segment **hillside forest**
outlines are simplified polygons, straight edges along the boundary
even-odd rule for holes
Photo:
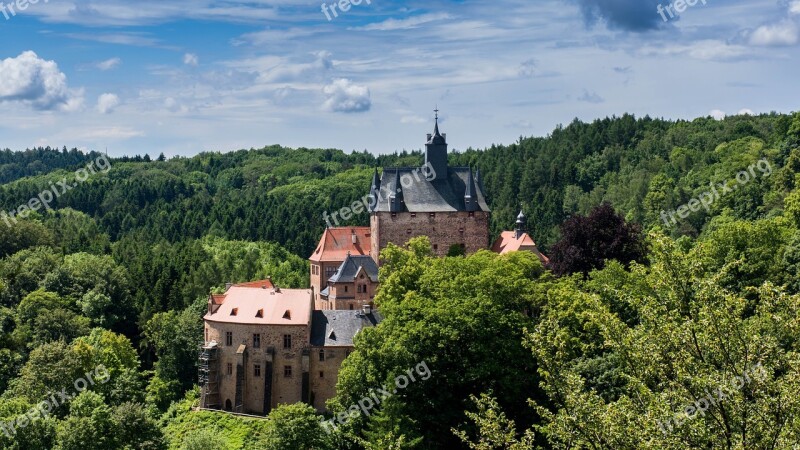
[[[560,126],[544,137],[521,137],[514,144],[453,151],[449,164],[477,168],[491,209],[492,238],[512,228],[521,208],[528,218],[527,230],[552,263],[544,267],[532,253],[492,254],[433,258],[425,237],[385,249],[377,304],[386,320],[359,334],[354,352],[345,360],[330,408],[334,415],[347,410],[375,388],[390,384],[406,370],[424,363],[432,374],[385,400],[371,415],[358,415],[334,430],[326,430],[310,406],[282,405],[267,420],[191,411],[197,403],[197,359],[208,295],[228,283],[270,278],[282,288],[308,288],[308,259],[325,227],[323,215],[366,197],[374,168],[422,165],[420,151],[389,154],[275,146],[168,159],[156,149],[141,149],[141,155],[112,158],[98,152],[45,148],[0,152],[0,300],[0,448],[18,450],[452,449],[791,449],[800,441],[800,114],[770,114],[674,121],[628,115]],[[48,190],[56,193],[48,205],[21,217],[11,214]],[[29,424],[17,420],[55,395],[57,406]],[[367,225],[370,217],[362,213],[339,225]],[[79,378],[88,385],[79,395],[71,390]],[[104,169],[81,175],[80,170],[92,165]]]

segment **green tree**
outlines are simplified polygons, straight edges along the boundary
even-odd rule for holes
[[[299,449],[323,450],[332,448],[326,432],[321,425],[320,419],[313,407],[300,403],[289,405],[281,405],[269,413],[268,420],[269,420],[264,438],[264,448],[268,450]]]
[[[70,412],[68,417],[59,423],[57,427],[54,450],[115,450],[121,448],[120,436],[117,432],[118,427],[114,420],[113,411],[104,402],[102,396],[88,391],[80,394],[72,400],[69,408]]]
[[[344,411],[368,395],[370,389],[394,386],[396,377],[413,371],[416,381],[381,402],[379,414],[351,419],[355,436],[365,429],[374,435],[391,434],[410,442],[424,436],[422,448],[439,448],[459,444],[450,429],[462,423],[469,396],[492,389],[503,407],[508,408],[525,428],[532,423],[533,418],[525,400],[527,395],[538,390],[535,366],[522,344],[523,328],[533,326],[533,320],[522,313],[536,309],[533,299],[538,289],[536,281],[544,273],[539,260],[532,254],[521,252],[501,256],[485,251],[463,258],[432,258],[428,238],[417,238],[409,242],[407,250],[390,245],[382,253],[385,259],[381,272],[382,286],[376,300],[385,319],[379,327],[363,330],[356,341],[356,349],[345,361],[340,371],[336,397],[328,405],[335,412]]]

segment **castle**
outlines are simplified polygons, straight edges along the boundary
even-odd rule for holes
[[[310,289],[282,289],[268,280],[226,286],[225,294],[210,295],[205,318],[205,342],[200,355],[199,382],[202,388],[201,407],[264,416],[280,404],[305,402],[324,413],[326,401],[334,396],[339,367],[352,350],[355,336],[364,328],[376,326],[383,320],[373,304],[378,285],[380,253],[390,242],[400,246],[417,236],[429,236],[434,255],[469,254],[489,248],[496,252],[532,251],[546,264],[547,260],[525,230],[525,214],[518,215],[516,231],[504,232],[490,248],[489,213],[480,174],[470,167],[449,167],[447,135],[440,133],[437,112],[434,132],[427,135],[424,166],[420,168],[385,168],[381,177],[375,169],[369,193],[370,227],[327,228],[310,258]]]

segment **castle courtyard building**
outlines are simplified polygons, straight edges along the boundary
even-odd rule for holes
[[[327,228],[324,232],[318,245],[309,259],[310,263],[310,278],[311,286],[315,293],[315,309],[334,309],[325,304],[320,297],[320,293],[327,287],[328,281],[337,271],[348,255],[361,256],[371,254],[371,231],[369,227],[338,227],[336,228]]]
[[[280,404],[291,404],[299,402],[322,404],[334,394],[333,388],[316,378],[323,378],[326,371],[334,378],[338,372],[329,365],[342,358],[352,346],[352,339],[363,327],[378,324],[372,311],[346,311],[347,315],[326,316],[314,313],[312,289],[281,289],[272,285],[270,280],[230,286],[224,294],[210,296],[205,321],[205,343],[200,358],[201,407],[247,414],[265,415]],[[319,350],[330,352],[328,365]],[[315,318],[322,323],[314,325]],[[312,372],[315,377],[312,389]],[[313,335],[312,330],[317,330],[317,336]]]

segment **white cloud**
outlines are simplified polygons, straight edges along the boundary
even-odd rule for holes
[[[717,120],[722,120],[726,117],[726,113],[725,112],[718,109],[715,109],[709,112],[709,116],[710,116]]]
[[[534,59],[529,59],[523,62],[522,62],[519,68],[519,75],[522,77],[532,77],[538,73],[537,61]]]
[[[8,58],[0,62],[0,103],[11,102],[18,102],[39,110],[50,110],[73,111],[81,108],[83,104],[83,91],[68,88],[66,75],[60,71],[56,63],[39,58],[37,54],[32,51],[26,51],[15,58]]]
[[[116,57],[98,63],[94,66],[98,69],[102,71],[107,71],[113,69],[117,67],[121,64],[121,58]]]
[[[428,122],[428,120],[420,116],[416,115],[406,115],[408,116],[403,116],[400,121],[403,124],[423,124]]]
[[[792,15],[800,15],[800,0],[793,0],[789,5],[789,14]]]
[[[724,41],[718,40],[704,40],[686,44],[677,44],[661,46],[645,46],[639,50],[639,54],[646,56],[681,56],[685,55],[694,59],[726,61],[740,59],[752,55],[752,51],[743,45],[730,44]]]
[[[745,108],[743,109],[742,109],[736,114],[739,115],[745,115],[754,116],[755,114],[752,110]]]
[[[800,40],[800,28],[796,23],[791,20],[786,20],[772,25],[763,25],[750,34],[749,40],[750,44],[760,46],[789,46],[797,44]]]
[[[188,111],[188,108],[172,97],[167,97],[164,102],[164,107],[169,111],[175,113],[184,113]]]
[[[582,96],[578,97],[578,101],[586,102],[591,103],[597,104],[602,103],[605,101],[602,97],[595,92],[590,92],[584,88]]]
[[[353,28],[350,29],[369,31],[386,31],[403,30],[417,28],[421,25],[436,21],[450,19],[450,15],[446,13],[431,13],[400,20],[394,19],[389,19],[382,22],[370,24],[363,27]]]
[[[74,139],[83,140],[123,140],[135,137],[140,137],[146,135],[143,132],[129,127],[105,127],[101,128],[92,128],[79,131],[75,133]]]
[[[99,96],[96,109],[102,114],[111,114],[120,103],[119,97],[115,94],[109,93],[105,93]]]
[[[192,53],[186,53],[183,58],[183,63],[186,65],[193,66],[197,67],[199,63],[199,59],[197,55]]]
[[[360,86],[347,79],[339,79],[324,87],[323,91],[327,98],[323,106],[325,110],[333,112],[341,112],[348,113],[368,111],[371,107],[370,90],[365,86]]]

